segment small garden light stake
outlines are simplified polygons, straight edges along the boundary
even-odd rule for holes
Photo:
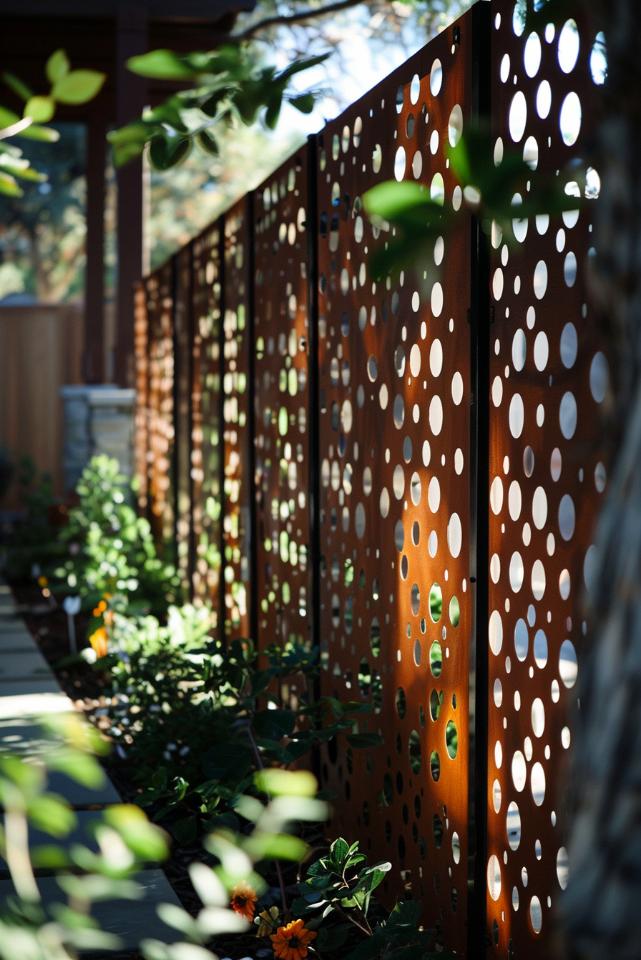
[[[77,645],[75,625],[75,617],[80,611],[81,602],[79,596],[66,596],[63,602],[63,607],[67,617],[67,623],[70,652],[76,655],[77,651]]]

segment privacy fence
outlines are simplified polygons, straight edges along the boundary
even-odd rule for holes
[[[456,209],[463,195],[448,165],[447,146],[475,119],[491,124],[496,159],[510,148],[552,175],[583,154],[605,66],[598,38],[574,21],[527,35],[513,1],[478,4],[301,148],[283,166],[141,284],[137,303],[137,455],[141,502],[160,540],[175,547],[178,563],[195,596],[213,603],[221,636],[256,638],[259,644],[295,640],[319,645],[323,667],[322,693],[373,702],[369,727],[384,733],[384,747],[369,752],[340,748],[321,757],[321,779],[336,795],[336,828],[395,865],[392,890],[411,889],[447,946],[466,956],[545,957],[550,949],[553,914],[568,874],[562,801],[556,791],[571,741],[570,720],[583,635],[581,592],[590,572],[592,526],[606,478],[594,441],[607,389],[607,366],[585,290],[591,210],[514,222],[509,238],[495,225],[488,242],[471,215],[427,249],[421,266],[379,283],[372,280],[367,257],[389,237],[370,223],[362,210],[363,192],[384,179],[415,179]]]

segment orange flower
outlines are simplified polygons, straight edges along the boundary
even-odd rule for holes
[[[99,627],[95,632],[90,635],[89,641],[97,656],[98,657],[106,656],[108,651],[108,635],[105,627]]]
[[[231,897],[230,906],[232,910],[242,916],[249,921],[253,921],[257,897],[255,891],[249,886],[245,884],[239,884],[233,888]]]
[[[37,581],[39,586],[43,588],[48,586],[48,578],[45,576],[39,576]]]
[[[279,928],[276,934],[272,934],[270,938],[273,944],[274,955],[281,960],[303,960],[307,957],[309,944],[317,935],[316,931],[307,930],[302,919],[297,919]]]

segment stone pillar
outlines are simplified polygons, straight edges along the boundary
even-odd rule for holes
[[[89,417],[87,399],[87,386],[62,386],[60,393],[63,403],[63,433],[64,437],[62,455],[64,490],[68,493],[74,489],[82,471],[91,456],[91,445],[89,429]]]
[[[130,478],[133,474],[133,431],[135,400],[135,391],[131,389],[122,389],[112,385],[102,385],[92,386],[64,386],[60,391],[64,407],[64,427],[63,468],[65,491],[70,493],[75,487],[82,471],[93,455],[104,454],[118,459],[121,471]]]
[[[92,455],[104,454],[118,460],[121,472],[128,477],[133,476],[133,432],[135,401],[135,389],[102,386],[87,388],[87,394],[92,451]]]

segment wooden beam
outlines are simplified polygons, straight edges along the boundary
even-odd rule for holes
[[[137,5],[143,8],[148,19],[173,21],[198,20],[205,22],[213,22],[230,14],[252,11],[256,5],[256,0],[143,0]],[[0,0],[0,13],[4,17],[14,15],[22,15],[52,19],[77,16],[86,17],[117,17],[121,0],[93,0],[89,3],[85,0],[56,0],[55,5],[49,0]]]
[[[115,375],[120,386],[132,386],[134,373],[134,286],[143,274],[143,196],[142,163],[137,159],[117,171],[117,257],[116,340]],[[116,117],[118,127],[140,117],[146,101],[146,81],[127,70],[126,62],[129,57],[145,52],[147,48],[147,15],[146,4],[137,0],[122,0],[119,7],[116,35]]]
[[[93,118],[87,126],[87,148],[86,267],[84,315],[84,378],[87,383],[101,383],[104,378],[104,299],[105,203],[106,125],[98,118]]]

